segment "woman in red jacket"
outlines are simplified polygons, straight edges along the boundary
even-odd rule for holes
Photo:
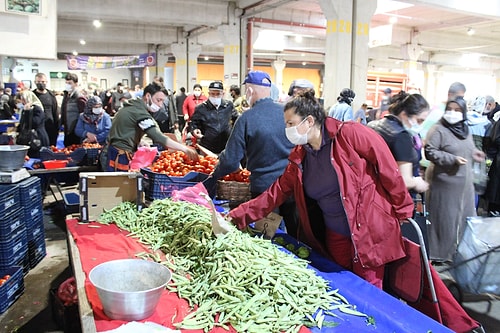
[[[326,116],[324,109],[311,93],[307,92],[286,103],[284,116],[287,138],[297,146],[289,154],[289,163],[283,174],[263,193],[254,199],[240,205],[228,214],[239,229],[264,217],[293,194],[295,198],[300,217],[297,238],[381,289],[385,264],[405,256],[400,229],[400,222],[412,216],[414,206],[397,165],[386,143],[377,133],[363,125],[355,122],[342,122]]]

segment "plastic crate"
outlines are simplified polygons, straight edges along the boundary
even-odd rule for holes
[[[53,152],[50,148],[46,147],[42,147],[40,150],[40,158],[42,161],[55,160],[67,160],[71,162],[66,166],[76,165],[80,163],[85,159],[86,153],[86,149],[82,148],[76,148],[75,150],[68,154],[60,152]]]
[[[24,219],[26,226],[28,229],[38,223],[39,223],[39,221],[43,220],[43,206],[41,202],[39,202],[26,207],[24,207],[23,211]]]
[[[25,224],[22,211],[18,210],[14,212],[1,218],[0,219],[0,241],[7,241],[12,238],[14,238],[19,235],[20,232],[25,232]]]
[[[73,192],[66,192],[64,193],[63,194],[63,198],[65,209],[67,214],[71,214],[78,213],[80,208],[80,197],[79,193]]]
[[[10,184],[8,185],[0,185],[0,216],[4,216],[9,214],[14,211],[18,210],[20,206],[20,200],[19,189],[17,184]]]
[[[27,240],[28,242],[41,236],[44,237],[45,235],[45,230],[43,222],[43,218],[39,220],[34,222],[33,224],[26,228]]]
[[[82,165],[92,166],[98,164],[99,155],[101,151],[101,149],[99,148],[85,148],[86,152],[86,154],[85,158],[82,162]]]
[[[32,176],[22,181],[17,184],[19,188],[20,200],[21,206],[28,206],[34,203],[42,202],[43,198],[42,193],[41,182],[40,177]]]
[[[7,267],[16,263],[20,262],[22,258],[24,258],[27,252],[27,237],[26,232],[23,232],[14,237],[9,240],[5,241],[0,241],[0,267]]]
[[[182,177],[175,177],[160,173],[157,173],[145,168],[140,168],[144,178],[144,188],[145,198],[150,201],[157,199],[169,198],[174,190],[181,190],[188,187],[196,185],[199,182],[201,182],[208,178],[208,174],[196,172],[190,172]]]
[[[29,265],[31,269],[35,268],[37,264],[45,258],[46,254],[46,246],[44,234],[40,234],[37,238],[28,241],[28,251]]]
[[[24,282],[23,267],[18,266],[14,266],[7,269],[0,269],[0,278],[6,275],[10,275],[10,277],[4,284],[0,286],[0,314],[4,313],[22,294],[24,291]]]

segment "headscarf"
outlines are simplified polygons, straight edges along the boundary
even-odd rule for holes
[[[21,92],[21,94],[22,98],[28,103],[32,105],[36,105],[43,109],[43,105],[39,99],[32,91],[28,90],[25,90]]]
[[[460,122],[453,124],[448,123],[443,116],[440,121],[443,125],[447,128],[458,138],[462,140],[467,139],[469,132],[469,128],[466,123],[467,117],[467,105],[465,101],[462,96],[458,96],[454,98],[447,101],[445,108],[445,113],[450,103],[454,103],[458,104],[462,112],[462,119]]]
[[[93,113],[93,108],[97,105],[101,105],[102,108],[102,101],[99,96],[94,95],[88,99],[84,110],[83,117],[84,121],[90,124],[92,124],[97,125],[100,119],[102,118],[103,112],[97,115]]]

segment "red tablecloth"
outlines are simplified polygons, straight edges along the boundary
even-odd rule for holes
[[[104,331],[116,328],[126,323],[125,321],[113,320],[108,318],[104,313],[95,288],[88,279],[88,275],[92,268],[101,263],[112,260],[134,258],[137,253],[146,252],[151,252],[148,248],[141,244],[131,237],[127,237],[128,232],[121,231],[116,225],[104,225],[97,223],[80,223],[75,219],[70,219],[66,221],[68,230],[72,235],[79,250],[82,268],[86,275],[85,288],[89,302],[93,310],[97,332]],[[165,290],[153,315],[142,321],[148,321],[158,323],[166,327],[173,328],[172,319],[173,317],[177,323],[189,312],[189,307],[187,301],[178,297],[177,294]],[[234,330],[228,331],[220,327],[216,327],[210,332],[219,333],[237,332]],[[307,328],[303,327],[300,331],[302,333],[310,332]],[[204,332],[201,330],[189,330],[189,332]]]

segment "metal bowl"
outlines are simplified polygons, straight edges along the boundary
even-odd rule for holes
[[[29,146],[21,145],[0,145],[0,170],[5,171],[12,171],[17,170],[22,168],[25,162],[25,158],[29,148]]]
[[[98,265],[91,270],[89,276],[90,282],[95,286],[103,307],[104,312],[109,318],[119,320],[129,321],[145,319],[153,314],[163,291],[166,285],[171,279],[171,273],[168,268],[160,264],[145,260],[139,259],[120,259],[106,262]]]

